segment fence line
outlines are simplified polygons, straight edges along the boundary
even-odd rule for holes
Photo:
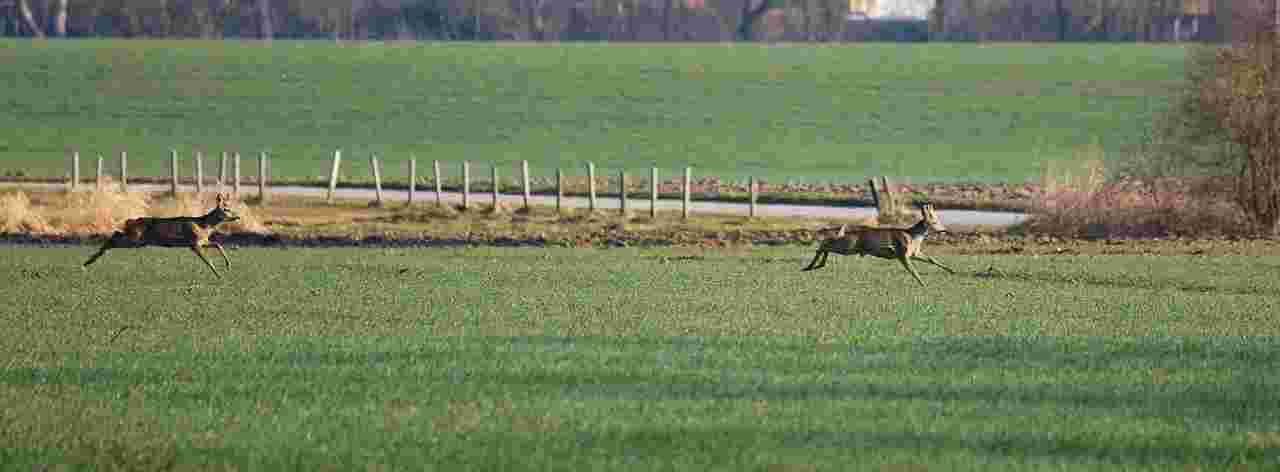
[[[900,212],[898,199],[893,198],[893,188],[888,176],[876,176],[866,181],[873,204],[881,213]],[[238,197],[241,192],[241,156],[239,152],[230,153],[223,151],[219,162],[218,191],[222,191],[227,182],[227,157],[232,156],[232,193]],[[693,212],[692,189],[693,183],[692,166],[686,166],[680,180],[681,218],[688,219]],[[267,202],[270,177],[269,154],[262,150],[258,159],[258,202]],[[597,175],[594,162],[586,162],[588,213],[599,210]],[[632,210],[628,192],[628,174],[626,168],[619,168],[618,173],[618,194],[620,214],[625,217],[630,215]],[[527,210],[531,208],[532,178],[527,159],[519,163],[522,207]],[[659,168],[651,167],[649,182],[649,218],[657,218],[660,193]],[[327,202],[334,202],[341,167],[342,151],[335,149],[329,171]],[[383,206],[381,161],[375,153],[370,158],[371,173],[374,180],[375,196],[371,206]],[[466,210],[471,206],[471,161],[462,160],[461,209]],[[748,217],[757,218],[760,182],[755,175],[748,177]],[[565,176],[562,169],[555,170],[555,208],[557,214],[565,212],[564,198],[566,193]],[[177,149],[170,149],[170,194],[177,195],[180,190],[179,154]],[[443,205],[443,176],[441,160],[433,160],[432,164],[434,192],[437,205]],[[498,163],[491,166],[491,195],[492,209],[498,210],[501,198],[501,184]],[[410,157],[408,164],[409,184],[407,205],[416,204],[417,176],[416,157]],[[194,171],[195,193],[204,193],[203,152],[194,151]],[[80,152],[74,151],[71,159],[70,188],[75,191],[81,185]],[[128,151],[120,151],[119,163],[120,189],[128,192]],[[95,188],[101,190],[105,181],[104,160],[100,153],[97,157]]]

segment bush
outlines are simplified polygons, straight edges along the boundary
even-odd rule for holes
[[[1193,50],[1188,66],[1186,86],[1171,109],[1158,122],[1148,147],[1125,167],[1124,173],[1131,177],[1147,180],[1167,178],[1199,178],[1214,185],[1193,187],[1193,196],[1206,200],[1225,199],[1237,206],[1255,229],[1274,234],[1280,231],[1280,45],[1273,26],[1265,22],[1254,21],[1235,24],[1246,29],[1237,42],[1227,45],[1203,46]],[[1273,11],[1261,6],[1255,11]]]

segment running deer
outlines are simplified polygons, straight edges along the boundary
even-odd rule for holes
[[[842,225],[835,237],[823,241],[810,264],[802,270],[807,271],[825,267],[829,253],[844,255],[873,256],[888,259],[897,259],[922,286],[926,286],[911,263],[912,259],[923,261],[937,266],[954,275],[955,271],[936,260],[923,254],[922,247],[925,240],[931,231],[946,232],[946,228],[940,223],[930,203],[917,204],[921,211],[923,219],[908,229],[889,228],[867,229],[846,234],[847,225]]]
[[[216,276],[221,277],[204,253],[203,248],[213,246],[220,252],[229,270],[231,264],[221,244],[209,240],[216,226],[222,223],[239,219],[227,205],[226,201],[220,193],[217,197],[217,206],[206,214],[198,217],[144,217],[126,220],[122,231],[116,231],[100,249],[82,265],[86,268],[111,249],[122,248],[138,248],[148,246],[173,247],[188,247],[203,260]]]

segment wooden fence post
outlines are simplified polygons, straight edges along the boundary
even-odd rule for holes
[[[195,168],[196,180],[195,182],[197,195],[203,194],[204,190],[204,181],[203,160],[202,151],[195,151]]]
[[[409,182],[408,197],[407,201],[408,205],[413,205],[416,188],[416,157],[411,156],[409,163]]]
[[[495,163],[491,165],[492,198],[492,211],[496,212],[499,211],[499,199],[500,189],[498,165]]]
[[[878,212],[880,209],[880,196],[877,187],[875,178],[870,178],[867,183],[869,188],[873,203]]]
[[[258,194],[259,204],[264,204],[267,200],[267,193],[268,163],[267,161],[268,157],[266,152],[260,152],[259,160],[258,183]]]
[[[379,161],[375,153],[370,157],[370,163],[375,185],[375,200],[372,204],[372,206],[377,207],[383,206],[381,177]]]
[[[521,166],[522,172],[523,200],[523,207],[527,212],[530,208],[530,180],[528,162],[527,160],[522,160]]]
[[[469,205],[470,175],[470,170],[469,161],[464,160],[462,163],[463,177],[462,202],[462,208],[464,211],[468,209]]]
[[[120,184],[122,192],[128,192],[127,175],[128,177],[127,166],[127,151],[121,151],[120,156]]]
[[[896,201],[893,197],[890,182],[887,176],[881,176],[880,200],[885,204],[884,211],[891,213],[896,213]]]
[[[594,212],[597,207],[596,185],[595,176],[595,168],[594,163],[588,162],[588,173],[589,205],[589,212]]]
[[[224,192],[226,183],[228,153],[224,150],[221,154],[219,163],[218,186],[218,193]]]
[[[331,168],[327,198],[328,203],[332,204],[334,201],[339,173],[341,158],[341,149],[334,151]]]
[[[178,196],[178,181],[179,177],[178,166],[178,155],[176,149],[171,149],[171,189],[170,194],[174,197]]]
[[[683,182],[683,193],[682,216],[683,219],[688,219],[690,215],[691,197],[691,167],[686,167]]]
[[[651,177],[650,181],[651,185],[650,214],[651,219],[656,219],[657,213],[657,205],[659,185],[658,180],[658,170],[656,166],[651,169]]]
[[[240,195],[241,185],[241,156],[239,152],[235,152],[233,158],[233,194],[238,197]]]
[[[435,189],[435,195],[437,206],[442,205],[442,177],[440,164],[438,160],[433,160],[434,185]]]
[[[757,197],[758,199],[757,183],[755,177],[751,175],[748,182],[750,198],[749,211],[749,217],[753,218],[757,216]]]
[[[96,191],[102,191],[104,183],[104,160],[103,156],[99,154],[97,157],[96,178]]]
[[[627,187],[626,185],[627,177],[625,169],[620,171],[619,176],[619,187],[620,209],[620,215],[626,217],[628,213],[627,196]]]
[[[556,173],[556,210],[557,214],[561,214],[562,210],[562,202],[564,194],[564,190],[563,181],[564,183],[563,172],[561,169],[557,168]]]
[[[80,153],[77,151],[73,153],[73,157],[71,183],[70,187],[72,191],[77,191],[80,181]]]

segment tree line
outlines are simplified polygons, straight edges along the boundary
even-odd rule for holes
[[[899,0],[921,3],[930,16],[919,19],[868,20],[851,14],[847,0],[0,0],[0,35],[34,37],[326,38],[339,39],[389,39],[685,41],[763,40],[832,41],[863,39],[900,40],[1128,41],[1211,40],[1228,36],[1227,18],[1239,15],[1232,0]]]

